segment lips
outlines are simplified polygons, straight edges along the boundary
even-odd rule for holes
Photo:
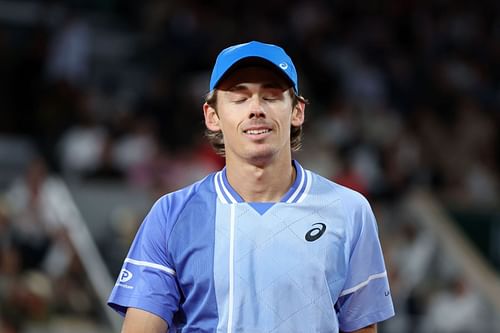
[[[252,135],[258,135],[267,133],[271,132],[271,129],[265,128],[263,129],[252,129],[244,130],[244,133]]]
[[[255,135],[268,133],[272,131],[273,127],[272,125],[262,121],[254,121],[256,122],[251,122],[243,126],[243,132],[246,134],[250,134]]]

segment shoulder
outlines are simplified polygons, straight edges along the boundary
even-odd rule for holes
[[[348,243],[352,251],[355,245],[361,240],[365,240],[375,241],[378,237],[378,228],[376,219],[370,204],[365,196],[356,191],[327,179],[315,173],[314,182],[321,183],[324,188],[328,188],[333,198],[338,204],[337,206],[343,216],[347,235]]]
[[[362,233],[371,230],[377,231],[377,225],[376,220],[369,202],[361,193],[327,179],[315,173],[311,172],[313,180],[313,190],[311,194],[319,199],[321,197],[326,196],[329,202],[336,202],[336,206],[343,218],[346,230],[349,236],[354,239]],[[318,201],[315,197],[313,200]]]
[[[320,175],[308,170],[311,175],[315,190],[314,189],[313,194],[320,194],[325,193],[325,195],[331,196],[333,200],[338,200],[345,209],[350,212],[368,209],[371,210],[370,205],[368,201],[365,196],[358,192],[349,188],[339,184]]]
[[[164,195],[155,202],[143,221],[138,232],[139,238],[144,237],[149,240],[155,240],[163,244],[167,244],[171,234],[179,219],[179,217],[194,200],[206,202],[213,198],[214,189],[213,188],[213,173],[203,179],[197,182],[173,192]]]
[[[164,195],[157,200],[153,205],[151,212],[155,212],[170,218],[177,216],[193,199],[198,198],[207,199],[214,195],[215,195],[214,184],[213,180],[215,173],[212,173],[199,181],[175,191]]]

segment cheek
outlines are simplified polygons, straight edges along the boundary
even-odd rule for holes
[[[293,124],[294,120],[293,114],[288,110],[282,113],[284,114],[281,118],[281,126],[285,128],[288,128]]]
[[[219,120],[218,122],[219,126],[223,133],[227,134],[225,135],[230,135],[230,133],[237,132],[238,130],[238,120],[233,118],[234,117],[229,117],[225,114],[224,117],[220,119]]]

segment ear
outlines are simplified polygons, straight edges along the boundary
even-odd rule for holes
[[[292,111],[291,124],[295,127],[299,127],[304,123],[305,115],[305,103],[300,101],[299,101]]]
[[[205,124],[208,129],[212,131],[220,131],[221,129],[219,125],[219,118],[215,108],[214,108],[206,103],[204,103],[203,106],[204,116],[205,120]]]

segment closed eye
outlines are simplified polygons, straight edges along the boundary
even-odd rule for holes
[[[283,93],[279,92],[275,91],[277,92],[271,92],[264,94],[262,98],[266,101],[275,101],[282,100],[284,96]]]
[[[248,95],[240,91],[236,92],[230,92],[229,95],[229,100],[231,103],[240,104],[244,102],[248,99]]]
[[[246,97],[241,97],[233,99],[230,101],[236,104],[240,104],[244,103],[247,99]]]
[[[267,85],[264,87],[264,91],[265,90],[262,95],[264,100],[267,101],[273,101],[282,100],[284,96],[284,92],[282,88],[281,87],[277,87],[273,85]]]

